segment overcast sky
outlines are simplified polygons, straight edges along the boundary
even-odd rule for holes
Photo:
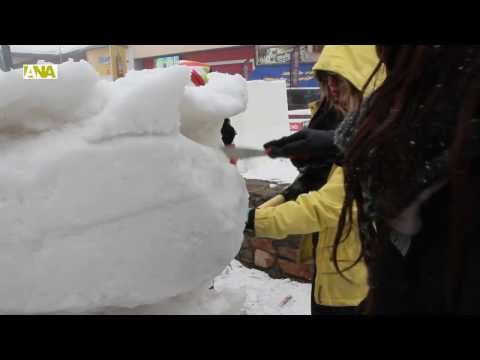
[[[62,53],[70,52],[70,51],[82,48],[89,46],[90,45],[10,45],[11,52],[31,53],[52,54],[59,54],[61,48]]]

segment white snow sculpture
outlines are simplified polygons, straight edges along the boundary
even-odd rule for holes
[[[236,78],[224,77],[221,89],[193,102],[185,101],[189,72],[185,67],[174,67],[149,73],[137,72],[115,83],[100,82],[88,63],[67,62],[59,66],[59,80],[23,80],[18,71],[0,74],[0,313],[97,312],[106,307],[131,307],[153,304],[192,290],[219,274],[238,252],[241,243],[248,197],[243,179],[220,151],[193,141],[179,133],[180,109],[192,113],[190,107],[224,103],[215,114],[221,117],[244,111],[246,99],[241,97],[243,84]],[[217,98],[222,92],[237,100],[228,105]]]

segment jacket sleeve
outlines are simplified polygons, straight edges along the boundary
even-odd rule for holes
[[[255,216],[255,231],[257,236],[263,236],[281,240],[289,235],[303,235],[323,231],[329,227],[336,227],[343,204],[344,196],[343,173],[341,168],[337,167],[333,172],[329,180],[320,190],[300,195],[296,201],[289,201],[276,207],[261,209],[257,209]]]

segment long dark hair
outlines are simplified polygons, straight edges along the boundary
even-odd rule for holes
[[[449,180],[452,189],[453,223],[458,230],[468,219],[466,212],[471,212],[472,206],[466,206],[467,197],[465,184],[471,182],[468,167],[471,157],[467,158],[465,150],[472,137],[471,120],[478,112],[480,91],[480,46],[395,46],[377,45],[377,52],[387,71],[387,78],[372,96],[371,101],[346,151],[343,165],[345,177],[345,199],[334,244],[334,262],[338,272],[337,250],[347,227],[353,223],[352,206],[357,205],[357,217],[362,248],[358,261],[363,258],[369,269],[369,279],[371,283],[375,261],[382,253],[382,243],[390,235],[387,227],[380,229],[383,221],[394,218],[411,203],[423,188],[422,180],[426,182],[425,170],[432,161],[443,153],[448,154],[449,173],[445,174]],[[451,232],[451,249],[449,262],[452,266],[449,298],[460,271],[464,232]]]

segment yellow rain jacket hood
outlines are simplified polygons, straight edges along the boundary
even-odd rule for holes
[[[285,202],[281,205],[262,208],[256,210],[255,219],[256,236],[277,239],[282,239],[291,234],[306,235],[302,242],[298,261],[303,262],[312,258],[313,247],[311,234],[319,231],[319,241],[317,247],[315,263],[317,270],[314,286],[315,303],[328,306],[356,306],[366,297],[369,288],[367,282],[367,269],[365,264],[362,260],[352,268],[345,271],[344,275],[352,282],[347,281],[337,273],[332,260],[332,247],[335,237],[339,218],[345,194],[343,180],[343,171],[341,167],[333,166],[327,183],[320,190],[301,195],[294,201]],[[356,88],[361,91],[379,62],[374,45],[326,45],[312,70],[333,72],[344,77]],[[354,263],[360,253],[361,245],[356,222],[353,223],[352,231],[338,249],[339,266],[342,270]],[[373,91],[381,85],[385,78],[385,70],[383,66],[365,90],[364,97],[368,97]],[[318,108],[319,101],[309,104],[313,116]]]
[[[317,62],[312,69],[315,71],[327,71],[336,73],[344,77],[356,88],[357,88],[360,92],[378,64],[379,60],[376,52],[375,45],[326,45],[321,53]],[[367,97],[384,81],[386,74],[383,66],[372,80],[366,89],[364,96]]]

